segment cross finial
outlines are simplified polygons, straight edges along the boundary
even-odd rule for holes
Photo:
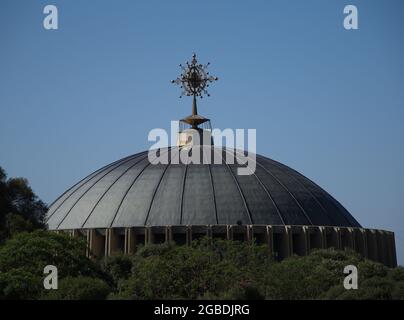
[[[186,66],[180,65],[182,69],[181,75],[171,82],[180,86],[183,90],[180,97],[185,96],[189,96],[198,97],[198,95],[201,99],[204,95],[210,96],[207,90],[211,82],[219,80],[218,78],[210,75],[207,69],[210,63],[205,64],[207,65],[198,64],[195,52],[192,56],[191,63],[186,62]]]

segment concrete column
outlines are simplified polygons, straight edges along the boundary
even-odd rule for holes
[[[388,251],[389,252],[388,257],[388,266],[392,268],[397,267],[396,246],[395,248],[395,237],[394,232],[387,232],[386,235],[387,239]]]
[[[111,228],[106,230],[106,244],[107,242],[106,249],[106,256],[109,256],[119,251],[119,232],[117,229]]]
[[[347,228],[343,227],[345,228],[340,228],[341,232],[341,249],[349,248],[355,250],[353,238],[352,228]]]
[[[172,239],[171,234],[171,227],[167,226],[165,228],[165,241],[166,243],[170,243],[171,239]]]
[[[173,240],[172,227],[170,226],[166,226],[166,241],[167,243],[171,243]]]
[[[187,226],[186,229],[186,243],[187,245],[191,245],[192,239],[192,231],[190,226]]]
[[[233,229],[231,225],[227,225],[226,232],[226,239],[229,240],[233,240]]]
[[[209,239],[213,239],[213,232],[212,227],[213,226],[210,225],[206,226],[206,234]]]
[[[132,254],[135,252],[136,248],[136,239],[133,228],[126,228],[125,231],[125,246],[124,250],[125,254]]]
[[[91,245],[91,241],[90,230],[86,230],[85,233],[87,247],[86,245],[86,257],[91,258],[91,248],[90,250]],[[70,234],[70,237],[72,237],[72,231]]]
[[[109,241],[110,237],[110,229],[106,229],[105,232],[105,241],[104,252],[104,256],[109,256],[110,250],[109,251],[110,239]]]
[[[368,254],[369,259],[373,260],[374,261],[378,261],[378,254],[377,241],[376,234],[375,230],[366,229],[367,240]]]
[[[364,257],[367,258],[367,244],[366,233],[364,229],[359,229],[357,228],[353,230],[355,241],[355,250],[359,253]]]
[[[292,255],[293,251],[292,244],[292,234],[291,227],[289,226],[285,226],[284,241],[284,248],[285,258],[286,258]]]
[[[366,230],[364,229],[360,229],[361,237],[362,235],[363,245],[363,256],[366,258],[368,258],[368,246],[367,241]]]
[[[273,230],[272,226],[268,225],[266,226],[267,242],[269,249],[271,257],[272,256],[274,251],[273,238]]]
[[[386,265],[390,267],[396,267],[392,265],[394,264],[394,254],[392,248],[392,243],[391,238],[392,240],[392,236],[391,232],[385,231],[384,234],[385,251],[386,251],[385,255],[386,261]]]
[[[385,241],[386,259],[386,265],[392,268],[396,267],[397,265],[395,250],[394,236],[394,232],[385,231],[384,234]]]
[[[376,233],[377,246],[378,256],[378,261],[386,265],[388,264],[387,249],[387,245],[386,241],[385,232],[380,230],[377,230]]]
[[[89,229],[87,235],[89,246],[88,256],[91,258],[97,258],[102,257],[105,253],[105,236],[101,235],[100,232],[95,229]]]
[[[334,228],[334,229],[336,233],[337,241],[338,244],[337,249],[342,249],[342,245],[341,232],[341,228],[339,227],[338,227]]]
[[[146,245],[151,244],[153,244],[153,234],[151,228],[152,227],[145,227],[145,243]]]
[[[251,225],[247,225],[246,230],[246,237],[247,241],[252,241],[253,239],[253,226]]]
[[[307,256],[310,252],[310,243],[309,234],[309,230],[307,226],[303,226],[302,228],[304,239],[304,244],[306,248],[306,254]]]
[[[321,226],[320,225],[319,229],[321,245],[321,248],[324,249],[327,247],[326,235],[325,231],[325,227]]]
[[[326,244],[326,248],[331,248],[339,249],[340,247],[340,234],[336,227],[326,227],[325,230]]]
[[[352,250],[355,250],[356,246],[356,241],[354,231],[354,229],[350,227],[346,229],[348,230],[347,231],[350,236],[350,246]]]
[[[105,232],[105,243],[104,252],[104,256],[109,256],[109,252],[110,250],[109,251],[110,240],[109,242],[110,236],[110,229],[106,229]]]
[[[70,230],[70,237],[72,237],[73,238],[82,236],[80,232],[80,230],[74,229],[72,230]]]

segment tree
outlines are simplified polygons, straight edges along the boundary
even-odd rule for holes
[[[22,268],[34,274],[38,274],[42,275],[43,269],[46,265],[55,265],[58,269],[59,277],[85,275],[97,275],[100,271],[99,267],[93,262],[86,257],[86,243],[84,239],[76,238],[72,238],[65,234],[57,234],[53,232],[38,230],[31,233],[21,233],[6,242],[0,249],[0,271],[3,272],[18,268]]]
[[[41,275],[35,275],[23,269],[19,268],[10,270],[4,273],[0,271],[0,300],[9,299],[14,299],[12,300],[21,299],[27,300],[30,299],[35,299],[38,295],[41,290]]]
[[[108,275],[110,279],[107,279],[109,284],[116,289],[120,286],[122,282],[128,279],[131,274],[131,270],[133,265],[133,257],[130,255],[125,255],[121,253],[118,253],[112,256],[106,257],[100,261],[101,267],[104,273]]]
[[[85,254],[86,244],[84,240],[50,232],[38,230],[31,233],[21,233],[6,241],[0,248],[0,299],[103,299],[107,298],[122,299],[362,299],[404,299],[404,271],[402,267],[391,269],[381,264],[365,259],[353,251],[344,251],[331,249],[314,251],[308,256],[293,256],[279,262],[272,258],[267,246],[253,243],[222,240],[202,239],[189,246],[178,246],[174,244],[149,245],[140,247],[134,255],[124,255],[120,254],[95,261],[88,259]],[[42,283],[44,277],[43,270],[46,265],[53,265],[58,268],[59,290],[44,290]],[[357,265],[359,290],[346,290],[343,285],[344,274],[343,270],[346,265]]]
[[[84,277],[67,277],[61,280],[59,284],[59,288],[56,290],[49,290],[44,292],[41,298],[43,299],[60,300],[103,300],[107,297],[111,290],[107,283],[103,280],[98,278]]]
[[[36,229],[45,229],[45,215],[48,207],[37,197],[29,185],[28,181],[23,178],[12,178],[8,179],[4,169],[0,167],[0,242],[4,241],[6,238],[10,238],[14,234],[23,231],[32,231]]]
[[[143,247],[133,256],[131,276],[119,286],[116,297],[138,299],[194,299],[208,297],[234,297],[238,296],[253,297],[262,296],[258,288],[257,275],[262,274],[271,262],[269,250],[267,246],[259,246],[254,243],[203,239],[191,246],[161,245],[151,245]],[[225,294],[230,290],[230,294]]]
[[[77,238],[71,238],[66,235],[39,230],[31,233],[19,233],[0,247],[0,296],[4,298],[18,298],[23,299],[30,298],[35,299],[42,295],[43,288],[42,281],[44,276],[43,272],[45,265],[53,265],[57,267],[59,280],[68,277],[75,277],[84,276],[103,279],[105,277],[98,265],[86,257],[85,253],[86,249],[86,244],[84,240]],[[24,290],[25,286],[31,288],[26,293]]]
[[[8,199],[7,184],[6,180],[7,178],[6,174],[3,168],[0,165],[0,241],[6,237],[6,213],[9,212],[10,208],[9,200]]]
[[[223,240],[211,240],[205,239],[191,246],[159,245],[149,245],[142,248],[132,257],[132,270],[129,276],[125,272],[125,279],[118,284],[113,298],[149,299],[262,299],[404,299],[404,273],[403,268],[390,269],[379,263],[366,260],[354,251],[345,251],[330,249],[313,251],[309,256],[292,256],[280,262],[271,259],[267,247],[248,242],[243,243]],[[359,281],[359,290],[346,290],[343,285],[344,274],[343,270],[346,265],[354,265],[358,267]],[[119,274],[115,269],[114,274]]]

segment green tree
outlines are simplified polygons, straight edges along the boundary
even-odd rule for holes
[[[90,261],[85,254],[86,244],[84,240],[46,231],[37,231],[30,233],[21,233],[8,240],[0,249],[0,299],[102,299],[106,298],[121,299],[328,299],[404,299],[404,268],[390,269],[381,264],[365,259],[353,251],[343,251],[331,249],[313,251],[310,255],[302,257],[296,256],[290,257],[280,262],[273,260],[267,246],[258,245],[252,242],[242,242],[202,239],[189,246],[177,246],[173,244],[149,245],[140,247],[134,255],[124,255],[120,254],[97,261]],[[50,264],[57,266],[59,273],[59,289],[47,291],[42,288],[43,268]],[[351,264],[357,266],[359,290],[347,290],[343,288],[344,267]]]
[[[107,283],[102,279],[80,276],[82,277],[67,277],[63,279],[59,282],[59,286],[57,290],[48,290],[44,292],[41,298],[49,300],[103,300],[107,297],[111,290]]]
[[[42,274],[43,268],[47,265],[55,265],[58,269],[59,277],[85,275],[95,275],[99,274],[99,269],[95,263],[88,259],[85,254],[86,250],[86,243],[84,239],[76,238],[72,238],[64,234],[57,234],[53,232],[39,230],[31,233],[21,233],[6,242],[0,249],[0,272],[7,272],[12,269],[21,268],[35,274]]]
[[[350,264],[357,265],[361,261],[361,257],[353,251],[340,251],[332,249],[326,250],[316,250],[311,254],[307,256],[294,256],[274,264],[267,270],[265,280],[265,294],[267,299],[315,299],[331,287],[338,284],[342,286],[342,282],[344,277],[343,270],[345,266]]]
[[[271,259],[267,247],[248,242],[238,242],[204,239],[190,246],[160,245],[151,245],[141,248],[132,258],[132,268],[130,276],[125,272],[124,280],[117,285],[113,298],[140,299],[265,299],[404,299],[404,272],[401,268],[389,269],[381,264],[367,260],[354,252],[330,249],[313,251],[310,255],[302,257],[294,256],[279,262]],[[354,265],[358,267],[359,277],[359,290],[347,290],[343,287],[344,271],[345,265]],[[119,275],[118,271],[114,270],[114,275]],[[119,271],[119,264],[115,264]],[[128,270],[128,264],[124,269]]]
[[[55,265],[58,269],[59,280],[68,277],[88,276],[95,278],[104,278],[104,275],[96,264],[85,256],[86,244],[84,240],[76,238],[70,238],[69,236],[45,231],[36,231],[31,233],[19,233],[0,247],[0,295],[4,298],[16,298],[17,295],[19,299],[33,298],[38,298],[41,294],[42,288],[43,272],[45,265]],[[32,288],[25,293],[22,288],[28,287]]]
[[[0,167],[0,242],[18,232],[25,231],[31,231],[35,229],[45,229],[45,215],[48,207],[38,198],[29,185],[28,181],[23,178],[12,178],[8,179],[4,169]]]
[[[20,268],[16,269],[12,269],[7,272],[0,272],[0,300],[9,299],[22,299],[27,300],[36,298],[41,290],[41,276],[32,274],[32,273]]]
[[[194,299],[208,297],[220,298],[230,296],[261,296],[256,282],[257,274],[262,274],[271,260],[268,248],[264,246],[258,246],[253,243],[203,239],[199,242],[195,243],[191,246],[159,245],[152,245],[141,248],[134,256],[131,276],[121,284],[118,290],[118,296],[123,298],[144,299]],[[224,294],[231,289],[229,295]]]
[[[109,276],[108,282],[113,288],[117,289],[123,281],[127,280],[131,274],[131,270],[133,265],[133,257],[130,255],[126,255],[119,253],[112,256],[106,257],[100,260],[101,268],[105,274]]]
[[[7,189],[7,180],[6,182],[7,177],[5,172],[3,168],[0,166],[0,242],[5,238],[7,233],[6,230],[6,213],[9,212],[9,202],[7,194],[8,194]]]

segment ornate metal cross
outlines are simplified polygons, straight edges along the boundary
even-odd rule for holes
[[[196,58],[196,54],[194,52],[191,63],[186,62],[186,66],[179,65],[183,71],[181,75],[177,79],[170,81],[173,83],[179,85],[182,90],[183,88],[180,98],[183,96],[194,96],[194,98],[198,96],[201,98],[205,95],[210,96],[207,90],[209,84],[213,82],[218,80],[218,78],[210,75],[207,69],[210,64],[209,62],[205,65],[199,64]]]

